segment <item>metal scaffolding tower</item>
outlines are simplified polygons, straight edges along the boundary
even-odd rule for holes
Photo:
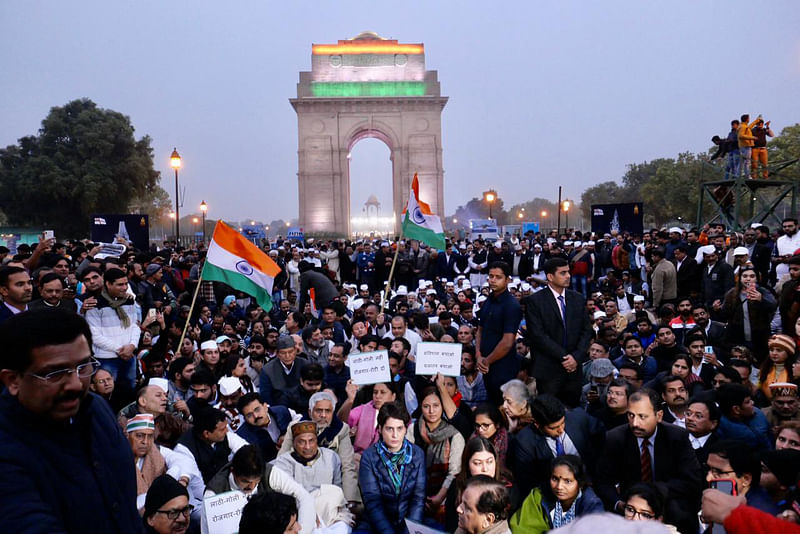
[[[798,181],[780,180],[781,171],[800,161],[796,159],[790,161],[778,162],[768,166],[770,179],[748,179],[741,177],[731,180],[720,180],[701,182],[697,216],[697,228],[702,227],[705,223],[721,222],[734,231],[741,231],[755,222],[780,227],[784,215],[775,212],[783,201],[791,201],[790,215],[795,217],[797,210]],[[718,175],[724,173],[724,169],[705,162],[704,169]],[[710,217],[704,217],[704,209],[707,205],[714,209]]]

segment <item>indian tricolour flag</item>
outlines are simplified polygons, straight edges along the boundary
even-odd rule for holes
[[[255,245],[235,230],[220,220],[216,225],[208,250],[202,276],[203,281],[215,281],[222,282],[253,297],[266,312],[273,306],[271,297],[274,279],[281,271],[280,267]]]
[[[407,206],[403,213],[402,231],[405,237],[411,239],[416,239],[425,243],[434,248],[442,250],[445,249],[445,238],[440,218],[432,213],[429,205],[419,199],[419,183],[417,174],[415,173],[412,184],[412,188]]]

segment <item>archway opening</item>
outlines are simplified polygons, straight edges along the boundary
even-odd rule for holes
[[[363,137],[355,141],[348,154],[350,191],[351,233],[356,236],[388,236],[394,232],[393,202],[393,172],[390,149],[383,140],[373,137]]]

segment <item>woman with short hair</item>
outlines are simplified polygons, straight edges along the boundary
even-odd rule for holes
[[[503,397],[503,403],[501,408],[508,420],[509,424],[509,433],[516,434],[524,428],[533,422],[531,411],[531,403],[533,399],[529,390],[525,383],[518,379],[514,379],[509,381],[500,387]]]
[[[360,525],[357,531],[365,530],[381,534],[392,533],[401,534],[406,533],[405,518],[418,522],[422,522],[426,495],[426,480],[425,453],[418,447],[406,439],[407,427],[410,421],[410,417],[404,407],[398,403],[392,402],[383,405],[378,413],[379,441],[364,451],[359,468],[359,483],[363,497],[365,525]]]

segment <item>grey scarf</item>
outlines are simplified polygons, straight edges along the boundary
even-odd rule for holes
[[[110,307],[114,309],[124,328],[128,328],[131,324],[130,318],[122,307],[128,302],[128,297],[114,298],[109,295],[106,288],[104,288],[101,294],[108,302]]]

